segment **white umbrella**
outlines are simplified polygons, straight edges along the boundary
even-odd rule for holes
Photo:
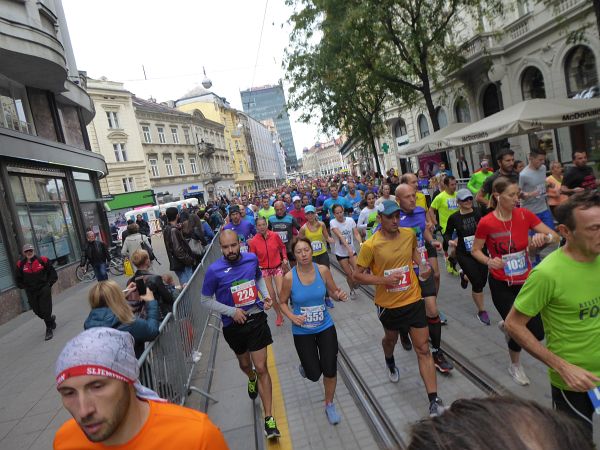
[[[412,144],[401,147],[398,151],[399,156],[403,157],[421,155],[421,154],[438,152],[450,147],[443,142],[443,138],[468,126],[471,123],[452,123],[430,135]]]
[[[526,133],[575,125],[600,119],[600,99],[534,99],[521,102],[466,127],[443,138],[443,144],[449,147],[454,147],[497,140]]]

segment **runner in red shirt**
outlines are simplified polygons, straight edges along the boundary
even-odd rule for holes
[[[301,198],[298,196],[293,197],[293,204],[294,208],[288,213],[295,218],[301,228],[307,221],[306,215],[302,206]]]
[[[500,177],[493,182],[490,204],[495,210],[481,219],[477,227],[471,254],[475,259],[489,268],[489,286],[494,305],[503,320],[507,316],[520,290],[531,270],[531,264],[528,253],[529,245],[538,248],[547,244],[559,242],[559,236],[547,226],[534,214],[526,209],[516,207],[519,197],[519,187],[516,181],[505,177]],[[516,384],[529,385],[529,380],[519,363],[521,347],[506,334],[511,362],[508,370]],[[544,336],[543,325],[538,314],[529,322],[528,327],[538,340],[542,340]],[[529,241],[529,230],[533,230],[537,233]],[[482,252],[484,244],[488,250],[489,257]],[[504,320],[497,325],[504,332]]]

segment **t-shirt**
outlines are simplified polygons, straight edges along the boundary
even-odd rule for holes
[[[568,169],[564,175],[562,184],[568,188],[572,189],[579,187],[586,189],[596,189],[596,180],[593,171],[592,167],[586,165],[582,167],[573,166]]]
[[[351,204],[353,212],[352,215],[353,220],[358,221],[359,216],[361,211],[360,204],[362,201],[363,197],[360,191],[355,191],[355,196],[353,197],[349,194],[346,195],[346,200]]]
[[[481,189],[486,196],[490,196],[492,192],[493,182],[501,176],[511,179],[517,182],[519,181],[519,172],[514,171],[509,174],[503,174],[499,171],[497,171],[492,175],[485,180]]]
[[[416,205],[423,208],[423,209],[427,209],[427,201],[425,195],[421,192],[416,192]]]
[[[241,258],[235,262],[231,262],[222,257],[216,261],[207,268],[202,289],[202,295],[209,297],[215,296],[217,301],[228,306],[237,307],[247,311],[258,308],[263,311],[263,303],[258,294],[257,282],[262,276],[257,256],[253,253],[241,253]],[[223,327],[227,327],[233,323],[233,319],[228,316],[222,315]]]
[[[338,256],[350,256],[346,247],[340,240],[336,233],[333,232],[333,229],[338,229],[341,233],[347,243],[354,249],[354,235],[353,231],[356,226],[356,224],[352,218],[345,217],[345,221],[341,223],[336,219],[331,220],[330,227],[332,231],[332,235],[334,238],[334,243],[333,247],[334,253]]]
[[[516,284],[523,284],[530,272],[531,266],[527,252],[529,240],[529,230],[538,225],[541,221],[535,214],[525,208],[514,208],[511,220],[506,222],[501,221],[492,213],[488,214],[480,220],[475,233],[475,239],[484,239],[491,258],[500,257],[504,262],[504,269],[490,269],[490,273],[495,279]]]
[[[471,213],[463,214],[459,211],[458,213],[451,216],[448,221],[445,236],[448,240],[452,239],[452,235],[456,231],[458,239],[457,251],[463,255],[470,254],[472,250],[476,229],[481,217],[481,215],[479,211],[475,209]]]
[[[303,208],[302,207],[299,211],[294,208],[289,214],[296,219],[297,223],[298,223],[299,227],[302,227],[307,221],[305,213]]]
[[[251,239],[256,233],[256,227],[246,220],[241,220],[238,225],[234,225],[233,222],[230,222],[223,227],[224,230],[230,229],[236,232],[239,238],[240,242],[241,252],[247,252],[248,250],[247,241]]]
[[[101,443],[94,443],[89,440],[75,420],[71,419],[64,423],[56,433],[53,446],[54,450],[87,450],[100,449],[123,450],[162,450],[167,449],[190,450],[227,450],[228,447],[221,432],[210,420],[207,415],[196,410],[168,403],[149,401],[150,409],[149,416],[141,430],[128,442],[122,445],[112,446],[106,446]]]
[[[369,209],[368,207],[364,207],[361,212],[358,220],[357,227],[362,230],[366,231],[367,239],[373,234],[373,231],[376,226],[378,222],[378,213],[375,208]]]
[[[544,326],[547,349],[570,363],[587,370],[600,377],[600,293],[600,285],[597,278],[600,273],[600,256],[592,263],[577,262],[566,255],[562,249],[558,249],[546,257],[531,273],[516,299],[514,305],[517,310],[531,318],[540,312]],[[548,369],[551,384],[557,388],[569,390],[566,384],[554,369]]]
[[[442,229],[442,232],[445,232],[447,221],[450,216],[458,211],[458,205],[456,196],[456,192],[450,195],[446,191],[442,191],[439,195],[436,196],[431,205],[431,208],[436,209],[439,215],[439,223]]]
[[[352,205],[343,197],[339,196],[335,199],[330,197],[324,201],[323,205],[323,209],[329,214],[332,221],[334,220],[334,215],[332,210],[333,206],[338,205],[342,205],[345,211],[347,209],[352,209]]]
[[[385,308],[396,308],[408,305],[421,299],[421,291],[418,279],[413,267],[413,252],[417,245],[416,237],[411,229],[399,228],[397,237],[392,240],[386,239],[381,231],[376,233],[364,243],[358,257],[357,264],[364,268],[369,268],[372,274],[378,276],[384,276],[400,270],[404,276],[398,285],[377,285],[374,300],[376,305]]]
[[[268,221],[269,217],[270,217],[276,214],[275,208],[272,205],[270,208],[265,210],[264,208],[259,209],[258,214],[259,217],[263,217],[264,219]]]
[[[471,177],[466,187],[475,195],[477,194],[484,184],[484,183],[489,177],[493,175],[493,172],[491,171],[484,172],[483,170],[479,170],[471,175]]]
[[[519,185],[522,191],[526,193],[537,192],[536,196],[529,197],[521,199],[521,206],[536,214],[541,213],[548,209],[546,198],[546,168],[543,164],[539,169],[535,170],[527,166],[519,173]]]

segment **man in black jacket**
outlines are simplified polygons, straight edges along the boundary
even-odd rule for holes
[[[104,243],[96,239],[96,234],[92,231],[88,231],[86,234],[86,247],[84,248],[80,265],[85,267],[88,262],[92,265],[97,281],[103,281],[108,279],[107,268],[111,258],[106,246]]]
[[[150,237],[150,226],[148,222],[144,220],[142,215],[138,214],[136,217],[136,223],[138,224],[140,233],[148,237]]]
[[[195,258],[193,253],[185,239],[178,225],[179,211],[174,207],[170,207],[165,210],[169,222],[163,231],[163,237],[167,254],[170,262],[170,269],[176,273],[182,285],[188,283],[193,273],[193,267],[195,263]]]
[[[43,256],[36,256],[34,248],[32,244],[25,244],[22,250],[24,258],[20,259],[17,263],[17,267],[15,280],[18,288],[25,289],[29,304],[34,313],[44,321],[46,325],[45,341],[53,338],[53,331],[56,327],[56,318],[52,313],[52,299],[51,288],[58,278],[57,273],[47,257]]]

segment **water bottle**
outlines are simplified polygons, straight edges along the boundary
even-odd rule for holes
[[[426,275],[422,275],[427,272],[428,272],[429,268],[429,265],[426,256],[426,251],[423,247],[420,252],[419,272],[418,279],[423,282],[427,280],[430,274],[429,273]]]

